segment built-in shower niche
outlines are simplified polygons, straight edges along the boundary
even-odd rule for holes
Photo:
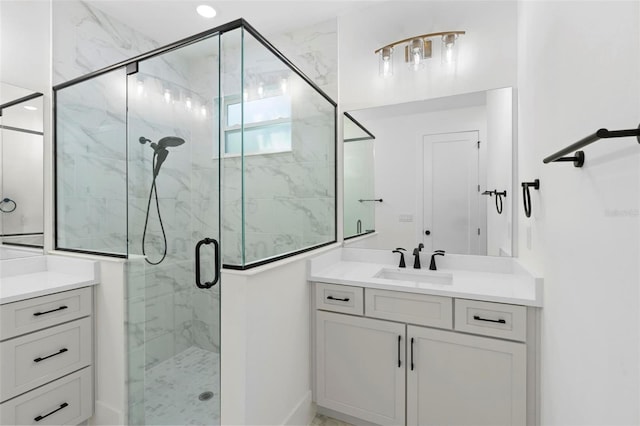
[[[220,268],[246,269],[336,241],[335,149],[336,145],[336,105],[242,19],[205,34],[55,87],[56,249],[126,258],[126,299],[128,424],[215,424],[219,422],[220,286]]]

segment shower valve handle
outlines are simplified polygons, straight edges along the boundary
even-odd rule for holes
[[[220,264],[219,257],[219,244],[217,240],[210,238],[205,238],[196,244],[195,251],[195,261],[196,287],[203,289],[208,289],[214,286],[219,280],[219,269]],[[200,250],[203,245],[207,245],[212,243],[214,246],[214,258],[215,262],[214,279],[210,282],[201,283],[200,260]]]

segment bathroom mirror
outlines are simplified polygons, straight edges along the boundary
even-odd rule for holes
[[[511,87],[426,100],[350,111],[345,115],[344,136],[344,222],[345,246],[381,249],[405,248],[409,252],[421,242],[427,251],[444,250],[449,253],[501,256],[513,256],[513,191],[514,186],[513,157],[515,149],[513,104],[514,93]],[[354,125],[371,138],[353,136]],[[366,148],[357,146],[353,143],[369,144]]]
[[[5,83],[0,83],[0,241],[1,245],[0,258],[9,258],[27,256],[41,253],[43,245],[43,153],[44,149],[43,102],[43,94]]]
[[[345,113],[343,119],[344,161],[344,198],[345,202],[344,213],[344,238],[347,239],[370,233],[375,232],[374,183],[374,144],[375,136],[349,114]]]

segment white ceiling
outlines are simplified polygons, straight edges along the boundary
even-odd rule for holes
[[[89,0],[90,4],[164,45],[215,27],[239,18],[243,18],[264,35],[276,32],[280,33],[308,26],[334,18],[342,14],[355,9],[367,7],[382,0],[331,0],[327,1],[299,0],[280,1],[262,0],[238,0],[232,1],[186,0]],[[194,9],[201,4],[209,4],[217,10],[217,17],[210,19],[201,18]]]

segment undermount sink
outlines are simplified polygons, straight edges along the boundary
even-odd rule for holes
[[[452,274],[433,271],[413,270],[402,271],[397,269],[383,268],[373,277],[378,278],[395,280],[433,284],[449,285],[452,284]]]

